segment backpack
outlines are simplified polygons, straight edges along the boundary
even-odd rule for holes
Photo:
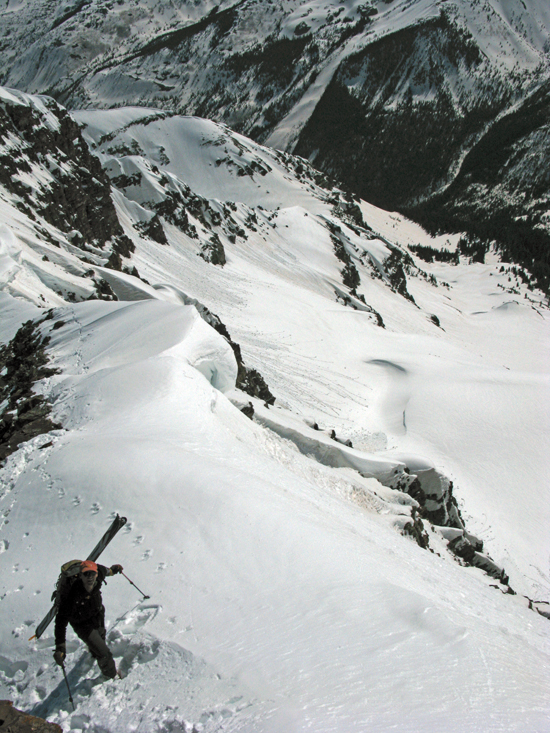
[[[77,559],[66,562],[62,565],[60,574],[56,583],[56,587],[52,594],[51,599],[54,602],[54,606],[56,613],[61,603],[68,595],[73,584],[79,575],[82,561]]]

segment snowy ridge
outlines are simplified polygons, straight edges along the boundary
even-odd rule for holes
[[[77,219],[71,235],[54,224],[70,214],[63,202],[41,209],[28,192],[1,184],[1,344],[8,344],[22,322],[33,319],[53,373],[33,385],[60,427],[22,442],[0,469],[1,610],[0,693],[23,709],[59,723],[65,730],[227,733],[410,731],[538,731],[549,721],[546,682],[550,661],[546,617],[549,595],[546,472],[550,383],[548,372],[549,317],[545,297],[493,253],[478,264],[457,249],[458,236],[430,238],[418,225],[352,197],[301,159],[270,150],[210,121],[134,108],[76,114],[86,140],[101,162],[105,187],[122,231],[99,246],[85,237],[85,219]],[[102,683],[78,641],[70,637],[68,668],[77,710],[72,711],[61,676],[51,661],[51,630],[36,645],[26,642],[47,606],[60,563],[89,551],[116,511],[130,520],[100,561],[120,564],[151,600],[144,602],[120,575],[105,588],[109,641],[125,679]],[[68,161],[64,143],[46,153],[20,141],[11,126],[13,165],[79,168],[82,186],[98,174],[79,143]],[[236,349],[211,323],[224,325],[248,365],[262,374],[276,399],[273,405],[235,388],[238,372]],[[471,540],[478,567],[450,552],[449,543]],[[509,586],[482,569],[487,556],[510,576]],[[420,245],[452,256],[449,261],[419,259]],[[47,113],[63,120],[61,108],[44,100]],[[36,110],[39,102],[18,93],[17,101]],[[133,245],[111,254],[124,235]],[[32,177],[39,195],[44,182]]]

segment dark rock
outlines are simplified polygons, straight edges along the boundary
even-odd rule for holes
[[[111,184],[98,158],[92,155],[82,136],[79,126],[67,112],[52,100],[45,100],[49,112],[56,118],[57,127],[45,124],[42,114],[31,105],[10,103],[4,99],[0,104],[0,137],[9,136],[18,143],[0,161],[0,181],[13,194],[19,197],[19,205],[29,216],[33,212],[68,236],[74,246],[82,250],[83,259],[89,245],[106,251],[107,265],[118,267],[120,257],[128,257],[134,249],[134,244],[124,233],[111,198]],[[20,173],[29,172],[33,167],[42,168],[50,180],[47,185],[40,185],[34,190],[22,185],[18,179]],[[110,250],[117,254],[109,256]]]
[[[453,482],[434,469],[419,471],[413,476],[406,468],[405,472],[398,473],[386,484],[392,488],[406,493],[418,502],[420,508],[412,507],[412,521],[405,525],[403,532],[412,536],[421,547],[429,547],[429,541],[420,517],[435,526],[452,528],[459,531],[447,545],[448,549],[465,564],[481,568],[489,575],[496,578],[503,584],[508,584],[508,577],[503,569],[497,565],[486,555],[482,554],[483,542],[465,530],[464,523],[457,503],[453,493]]]
[[[7,733],[63,733],[62,729],[59,725],[45,721],[41,718],[27,714],[13,707],[13,702],[6,700],[0,700],[0,731]]]
[[[537,611],[541,615],[550,620],[550,603],[543,601],[530,601],[530,609]]]
[[[34,383],[57,373],[47,366],[49,359],[45,350],[50,339],[41,335],[38,322],[27,321],[18,330],[11,342],[0,348],[0,370],[6,370],[0,386],[0,402],[6,403],[3,411],[0,415],[0,462],[16,450],[19,444],[39,435],[62,426],[50,421],[51,406],[44,397],[33,392]],[[49,320],[53,313],[49,312],[43,320]]]
[[[142,173],[138,171],[131,175],[122,174],[111,179],[113,185],[118,188],[124,189],[128,188],[132,186],[140,186],[142,179]]]
[[[141,222],[134,225],[136,229],[152,240],[164,245],[168,244],[167,238],[158,213],[155,213],[153,217],[147,222]]]
[[[267,384],[261,374],[255,369],[245,367],[246,371],[245,377],[237,386],[242,390],[248,394],[263,400],[266,405],[274,404],[275,398],[270,391]]]
[[[471,565],[476,555],[475,549],[469,541],[464,536],[457,536],[456,538],[448,543],[448,547],[453,553],[467,562]]]
[[[421,548],[425,549],[429,548],[429,537],[425,530],[421,518],[418,516],[416,507],[413,507],[411,514],[411,521],[405,524],[403,528],[403,533],[411,536]]]
[[[332,429],[330,435],[331,439],[344,445],[348,447],[353,448],[353,445],[351,440],[350,439],[346,440],[338,438],[336,434],[334,429]],[[314,424],[313,428],[319,430],[318,426],[316,427],[315,428],[316,424]]]
[[[419,503],[422,508],[425,503],[426,499],[426,495],[422,488],[420,481],[415,477],[413,481],[406,487],[406,492]]]
[[[241,407],[241,412],[251,419],[253,418],[254,414],[254,409],[253,405],[250,401],[247,405],[242,408]]]
[[[210,239],[210,241],[202,245],[200,255],[205,261],[223,267],[226,263],[226,257],[223,245],[217,233],[213,233]]]
[[[405,271],[405,267],[414,267],[414,262],[409,255],[396,248],[392,247],[390,256],[384,261],[383,266],[387,277],[392,287],[392,289],[413,303],[415,303],[413,296],[408,292]]]
[[[343,262],[345,266],[341,273],[343,284],[354,292],[361,282],[359,273],[349,253],[344,244],[343,239],[344,236],[342,230],[331,222],[327,222],[326,225],[330,232],[331,239],[336,257]]]
[[[95,293],[90,299],[94,298],[96,299],[108,301],[117,301],[118,299],[116,295],[108,283],[103,278],[97,277],[99,278],[94,279]]]

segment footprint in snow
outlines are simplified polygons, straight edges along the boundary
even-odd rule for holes
[[[153,550],[151,549],[147,549],[143,554],[141,558],[141,561],[145,561],[149,559],[151,556],[153,552]]]
[[[3,656],[0,656],[0,672],[9,679],[22,678],[28,667],[28,662],[22,660],[20,661],[12,661]]]
[[[73,714],[71,717],[71,730],[83,730],[88,729],[91,719],[89,715],[83,714]],[[90,693],[92,687],[90,684]]]
[[[112,647],[113,654],[115,658],[122,657],[121,661],[116,664],[121,674],[122,678],[126,677],[135,664],[145,664],[152,661],[158,656],[161,644],[160,640],[145,639],[136,643],[123,637],[120,641]]]
[[[134,539],[133,544],[136,546],[140,545],[144,540],[144,536],[142,535],[140,535]]]
[[[72,503],[74,507],[76,507],[80,505],[82,500],[81,501],[81,497],[77,496],[76,495],[73,499]]]
[[[34,690],[37,698],[37,702],[42,700],[46,697],[47,693],[46,689],[43,686],[39,685],[34,688]],[[32,697],[31,700],[32,702]]]
[[[162,562],[160,562],[157,566],[155,573],[159,573],[165,570],[166,566],[166,563]]]
[[[93,503],[90,509],[91,514],[93,515],[98,514],[101,509],[101,508],[100,504],[96,502],[97,503]]]

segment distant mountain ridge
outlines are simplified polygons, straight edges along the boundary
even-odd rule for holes
[[[546,173],[549,161],[550,8],[544,0],[529,0],[511,5],[503,0],[358,2],[344,6],[336,2],[250,2],[182,4],[149,0],[138,5],[92,0],[72,3],[9,3],[1,13],[0,83],[26,91],[50,94],[70,108],[106,108],[130,105],[154,106],[182,114],[193,114],[223,122],[255,140],[303,156],[367,200],[388,209],[399,209],[433,230],[466,231],[482,254],[493,240],[505,254],[536,274],[539,284],[547,290],[550,281],[549,184]]]

